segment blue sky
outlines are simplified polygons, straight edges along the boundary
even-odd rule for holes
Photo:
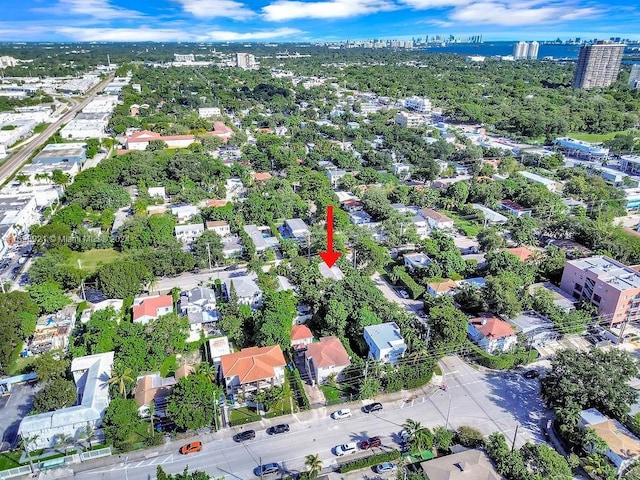
[[[386,38],[407,39],[439,34],[470,35],[482,34],[485,40],[542,40],[573,37],[592,38],[618,37],[640,39],[640,5],[624,0],[598,0],[577,2],[550,0],[232,0],[70,0],[0,0],[0,41],[207,41],[270,42]]]

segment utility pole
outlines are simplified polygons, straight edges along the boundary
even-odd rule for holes
[[[518,431],[519,425],[520,424],[516,424],[515,432],[514,433],[514,437],[513,439],[511,451],[513,452],[515,448],[515,445]]]
[[[261,456],[259,457],[260,463],[259,461],[260,465],[260,476],[261,480],[263,480],[263,474],[262,461]]]
[[[449,402],[446,419],[445,428],[447,431],[448,429],[449,419],[451,408],[452,399],[450,395],[449,397]]]
[[[211,257],[210,247],[210,243],[208,241],[206,244],[208,256],[208,262],[209,270],[213,269],[212,268]]]

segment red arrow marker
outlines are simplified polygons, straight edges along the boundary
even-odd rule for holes
[[[342,254],[341,252],[333,252],[333,206],[329,205],[327,208],[327,252],[319,252],[319,254],[329,268],[331,268]]]

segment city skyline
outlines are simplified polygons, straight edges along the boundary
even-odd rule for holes
[[[338,41],[348,39],[392,38],[401,40],[436,35],[482,35],[485,41],[540,41],[575,38],[601,38],[620,37],[640,40],[636,26],[640,21],[640,9],[618,0],[607,2],[556,2],[545,0],[507,2],[503,0],[493,0],[480,3],[467,0],[160,0],[142,0],[135,3],[129,0],[27,0],[3,7],[3,18],[0,22],[0,41],[130,41],[193,42]]]

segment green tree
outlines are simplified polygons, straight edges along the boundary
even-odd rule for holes
[[[548,445],[527,443],[520,450],[526,466],[529,471],[533,472],[536,479],[541,479],[551,478],[561,480],[569,480],[573,478],[572,472],[565,458]]]
[[[283,291],[279,292],[267,291],[263,293],[263,308],[256,320],[256,343],[261,346],[279,344],[283,350],[287,350],[291,344],[291,334],[293,318],[297,315],[297,301],[291,291]]]
[[[442,303],[431,308],[429,312],[429,323],[431,328],[430,341],[431,346],[440,353],[448,353],[455,350],[465,342],[467,333],[467,318],[463,313],[450,303]]]
[[[453,432],[441,426],[439,426],[434,428],[433,433],[433,443],[432,447],[438,451],[446,452],[448,451],[455,436],[455,432]]]
[[[107,440],[113,441],[114,447],[121,449],[129,448],[126,442],[142,423],[142,421],[138,413],[138,406],[135,400],[117,397],[112,399],[107,408],[103,420],[103,428],[105,432]]]
[[[180,379],[169,397],[167,405],[167,415],[171,418],[178,428],[182,430],[191,429],[193,430],[214,424],[214,416],[216,412],[216,405],[218,401],[219,391],[215,386],[206,376],[198,374],[193,374]]]
[[[14,291],[6,294],[0,294],[0,327],[0,371],[6,372],[12,363],[16,358],[23,344],[24,339],[30,336],[34,333],[39,309],[38,305],[33,301],[27,292]]]
[[[125,398],[127,397],[128,393],[128,386],[134,383],[133,373],[132,369],[123,365],[124,364],[118,363],[114,368],[112,372],[111,378],[108,379],[107,383],[110,385],[116,385],[118,393]]]
[[[64,378],[69,364],[68,360],[62,359],[56,359],[52,352],[47,352],[40,355],[34,360],[33,369],[37,376],[38,381],[45,383],[55,378]]]
[[[40,392],[38,392],[34,398],[34,409],[38,412],[43,413],[68,407],[75,404],[77,395],[76,389],[74,383],[63,378],[55,377],[46,383]]]
[[[408,418],[403,425],[403,428],[407,435],[407,442],[413,451],[419,451],[431,448],[433,443],[433,435],[430,430],[419,422]]]
[[[215,232],[207,230],[193,242],[192,248],[192,252],[195,258],[197,265],[201,268],[215,267],[216,265],[224,260],[223,249],[223,245],[220,236]]]
[[[26,288],[29,294],[34,301],[40,308],[43,313],[53,313],[58,311],[72,303],[71,299],[63,294],[60,285],[52,281],[48,281],[43,283],[33,285]]]
[[[457,437],[457,443],[463,446],[471,448],[476,448],[483,445],[484,441],[484,437],[482,433],[477,429],[473,427],[465,425],[463,425],[458,428],[456,433]]]
[[[113,262],[102,266],[98,269],[97,274],[98,283],[104,295],[108,298],[125,298],[129,296],[134,296],[140,292],[142,285],[148,283],[153,276],[151,270],[145,263],[135,262],[128,260],[117,260]]]

